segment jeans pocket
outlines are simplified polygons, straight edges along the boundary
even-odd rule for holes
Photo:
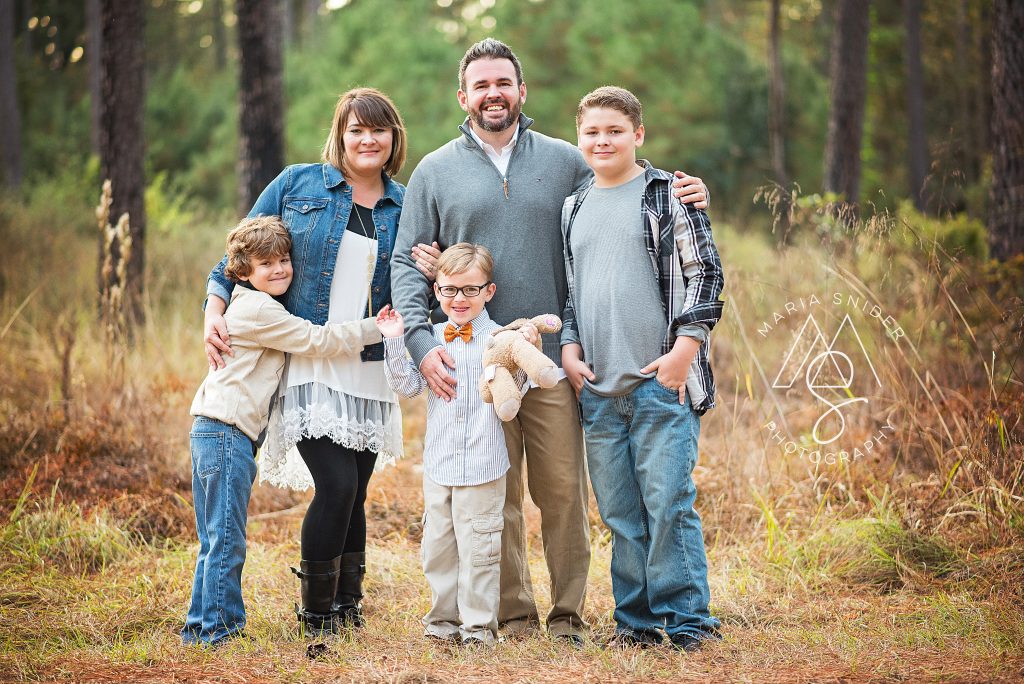
[[[501,535],[503,528],[503,517],[499,515],[486,515],[475,518],[472,522],[472,565],[477,566],[490,565],[499,562],[501,557]]]
[[[669,393],[674,394],[678,401],[679,393],[679,389],[674,389],[666,386],[659,381],[656,376],[651,379],[657,384],[657,386]]]
[[[226,444],[225,434],[221,432],[192,432],[190,436],[192,455],[198,475],[203,478],[220,472],[223,466]]]

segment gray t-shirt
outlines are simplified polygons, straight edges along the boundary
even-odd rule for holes
[[[627,394],[651,375],[642,375],[639,370],[660,356],[666,325],[657,277],[647,249],[641,222],[640,206],[643,196],[645,176],[641,174],[632,180],[612,188],[591,188],[585,197],[573,224],[569,240],[573,256],[575,312],[584,358],[596,374],[596,382],[586,385],[597,394],[612,396]]]

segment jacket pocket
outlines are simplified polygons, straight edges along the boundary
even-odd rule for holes
[[[284,201],[283,219],[290,232],[302,232],[312,230],[322,217],[329,202],[328,198],[291,198]]]
[[[499,515],[483,515],[475,518],[472,522],[472,565],[477,566],[485,566],[499,562],[501,557],[501,536],[503,528],[503,517]]]
[[[196,471],[201,479],[220,472],[223,466],[224,454],[226,446],[225,441],[225,436],[223,432],[191,432],[190,437],[192,456]]]

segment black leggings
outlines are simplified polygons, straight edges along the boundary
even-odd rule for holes
[[[366,537],[366,520],[364,506],[368,482],[374,469],[377,454],[347,448],[335,443],[328,437],[301,440],[296,446],[314,481],[315,492],[302,524],[301,535],[301,555],[304,560],[323,561],[330,560],[344,553],[365,551]]]

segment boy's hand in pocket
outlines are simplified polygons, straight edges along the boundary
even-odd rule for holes
[[[656,378],[659,383],[668,388],[679,390],[684,387],[692,361],[701,343],[691,337],[679,336],[675,341],[672,350],[656,359],[641,370],[642,375],[657,371]]]
[[[595,374],[583,360],[583,351],[581,345],[573,343],[562,346],[562,367],[578,398],[583,387],[585,379],[593,382],[596,378]]]

